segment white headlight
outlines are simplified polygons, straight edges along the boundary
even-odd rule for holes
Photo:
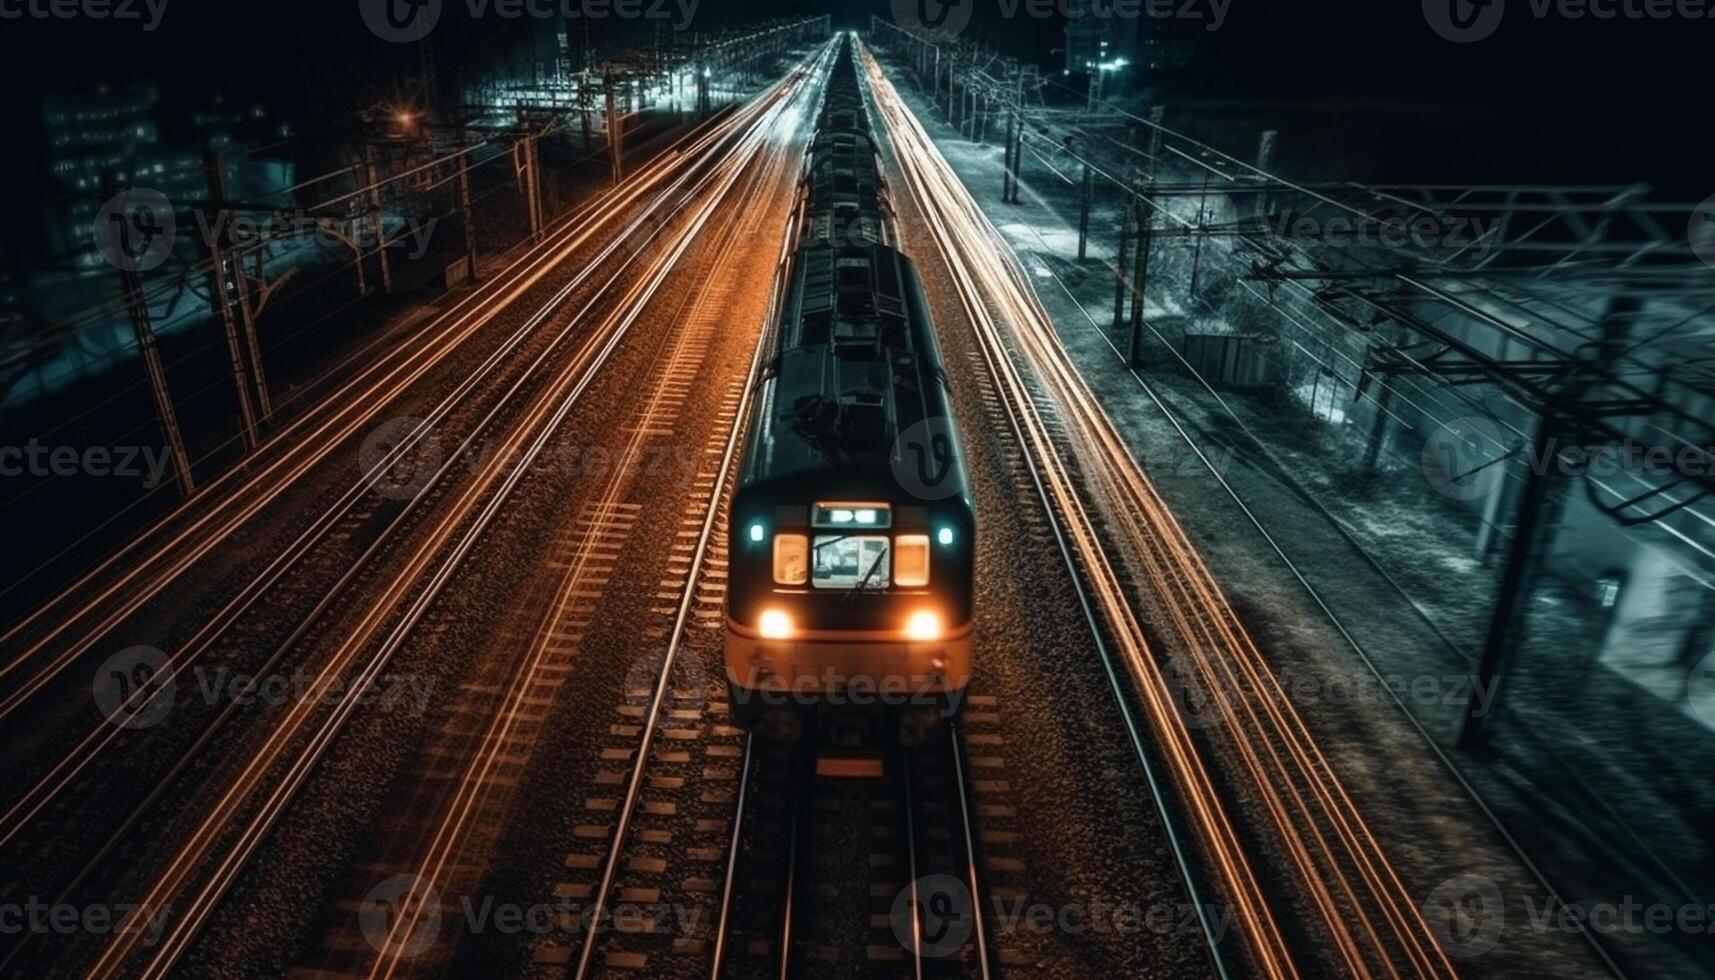
[[[769,609],[762,613],[759,620],[759,631],[762,637],[769,639],[784,639],[789,638],[792,632],[792,622],[787,613],[778,609]]]
[[[941,619],[937,613],[929,610],[919,610],[911,615],[906,624],[906,633],[908,638],[915,641],[930,641],[940,638],[942,631]]]

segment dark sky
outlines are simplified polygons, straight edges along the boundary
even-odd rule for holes
[[[1488,127],[1511,127],[1513,139],[1548,148],[1569,174],[1588,158],[1592,175],[1610,176],[1631,160],[1642,177],[1715,191],[1715,20],[1569,20],[1555,12],[1538,19],[1532,8],[1549,0],[1504,0],[1506,14],[1494,36],[1471,44],[1451,44],[1429,29],[1420,0],[1223,0],[1230,3],[1218,32],[1186,31],[1207,44],[1208,88],[1265,103],[1369,106],[1395,115],[1390,141],[1410,140],[1409,119],[1422,112],[1428,140],[1466,109]],[[30,135],[37,93],[105,78],[149,77],[161,80],[169,99],[224,90],[233,101],[264,100],[278,115],[299,116],[318,105],[314,77],[383,77],[412,63],[411,46],[383,43],[365,29],[355,0],[167,0],[157,29],[145,33],[138,23],[0,18],[0,80],[9,132]],[[1026,0],[964,0],[973,5],[970,34],[1047,61],[1062,39],[1059,22],[1004,14]],[[866,25],[869,13],[888,14],[890,0],[700,0],[694,24],[699,29],[770,13],[830,12],[848,26]],[[447,0],[437,37],[444,71],[474,50],[491,50],[511,24],[490,14],[473,22],[466,4],[501,0]],[[52,0],[0,0],[2,11]],[[1214,0],[1171,0],[1205,12]],[[1647,0],[1593,0],[1599,4],[1642,4]],[[92,2],[145,4],[145,0],[86,0]]]

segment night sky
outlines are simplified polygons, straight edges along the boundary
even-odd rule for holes
[[[1428,29],[1420,3],[1409,0],[1231,0],[1222,29],[1207,33],[1206,72],[1196,83],[1213,99],[1337,111],[1347,105],[1395,123],[1374,132],[1375,150],[1399,180],[1518,175],[1480,156],[1491,138],[1517,172],[1542,172],[1544,180],[1647,180],[1696,200],[1715,189],[1715,20],[1574,20],[1534,17],[1531,0],[1507,0],[1507,14],[1495,36],[1474,44],[1451,44]],[[11,97],[2,108],[16,145],[37,143],[36,98],[43,91],[87,86],[94,79],[152,78],[161,82],[166,100],[222,90],[232,101],[262,100],[278,118],[301,119],[321,103],[329,76],[343,87],[380,81],[413,66],[411,46],[382,43],[365,31],[354,0],[257,3],[228,0],[168,0],[158,28],[145,34],[136,23],[27,19],[0,19],[0,73]],[[870,13],[888,13],[886,0],[701,0],[695,22],[698,29],[770,14],[828,11],[846,26],[864,26]],[[1002,14],[1016,0],[969,0],[975,4],[969,34],[1052,64],[1061,38],[1058,24]],[[436,38],[444,67],[504,44],[512,24],[490,16],[473,23],[462,0],[448,0]],[[1434,153],[1460,141],[1440,138],[1463,125],[1467,133],[1455,156]],[[0,0],[4,10],[50,0]],[[7,167],[36,169],[12,152]],[[1432,162],[1435,172],[1404,172]]]

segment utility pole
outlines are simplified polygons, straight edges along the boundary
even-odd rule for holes
[[[521,106],[519,112],[519,130],[516,151],[519,157],[518,168],[522,191],[525,197],[527,215],[532,239],[540,238],[542,231],[542,214],[538,176],[538,151],[536,137],[529,129]]]
[[[1520,495],[1518,514],[1483,650],[1480,655],[1458,740],[1464,748],[1479,744],[1485,733],[1485,709],[1492,711],[1500,702],[1499,687],[1504,675],[1506,658],[1523,644],[1528,623],[1528,602],[1543,552],[1549,548],[1549,532],[1557,518],[1561,502],[1553,492],[1565,479],[1558,473],[1556,443],[1578,416],[1578,404],[1602,381],[1593,365],[1611,364],[1623,349],[1642,302],[1636,295],[1618,295],[1609,300],[1600,325],[1600,337],[1590,359],[1581,360],[1568,371],[1541,412]]]
[[[1146,178],[1144,185],[1139,190],[1135,204],[1137,231],[1135,244],[1130,333],[1127,355],[1128,365],[1134,370],[1142,368],[1141,352],[1144,311],[1152,237],[1153,216],[1149,191],[1154,178]]]
[[[391,292],[392,282],[382,208],[377,153],[374,144],[365,144],[364,152],[366,180],[368,185],[371,221],[379,264],[382,293]],[[361,264],[361,247],[359,251]]]
[[[140,274],[122,263],[117,263],[121,293],[148,378],[158,421],[171,458],[182,497],[188,497],[196,490],[186,448],[179,426],[154,333]],[[114,195],[110,185],[107,197]]]
[[[259,419],[262,424],[266,425],[272,416],[271,398],[268,391],[256,320],[257,311],[251,306],[251,295],[246,274],[243,267],[243,253],[239,252],[229,256],[241,327],[249,350],[252,382],[256,388]],[[258,252],[258,279],[261,280],[261,254]]]
[[[438,85],[435,56],[432,39],[433,33],[428,31],[418,41],[419,66],[425,122],[433,120],[437,103]]]
[[[1127,267],[1130,233],[1133,209],[1124,206],[1121,210],[1118,240],[1116,251],[1116,275],[1114,305],[1114,328],[1116,332],[1122,329],[1126,324]]]
[[[1209,171],[1205,169],[1202,183],[1193,231],[1193,261],[1187,289],[1187,298],[1195,299],[1199,279],[1201,252],[1207,228],[1208,216],[1206,204],[1210,175]]]
[[[211,217],[208,226],[212,232],[205,244],[210,258],[209,285],[212,305],[221,322],[227,343],[240,414],[242,442],[247,453],[255,449],[259,441],[256,413],[251,399],[249,374],[233,307],[224,239],[226,235],[226,194],[224,176],[224,162],[219,154],[211,151],[205,155],[205,165],[208,177]]]
[[[1272,169],[1278,138],[1278,130],[1265,130],[1260,136],[1255,166],[1257,170],[1267,173]],[[1269,193],[1263,192],[1255,196],[1255,215],[1261,217],[1269,213]]]
[[[466,283],[474,283],[477,279],[477,248],[474,210],[470,176],[472,149],[468,135],[461,124],[460,141],[464,148],[460,156],[459,200],[463,223],[467,267],[466,272]]]
[[[1083,264],[1087,259],[1087,246],[1093,191],[1093,171],[1087,158],[1082,166],[1082,174],[1080,200],[1080,213],[1078,247],[1078,261]]]
[[[623,178],[623,144],[621,131],[622,119],[617,108],[614,89],[614,76],[609,66],[604,68],[603,76],[604,80],[606,115],[611,163],[611,176],[614,184],[619,184]]]

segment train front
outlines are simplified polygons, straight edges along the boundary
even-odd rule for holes
[[[902,254],[883,244],[811,248],[799,253],[770,368],[755,402],[743,476],[731,508],[726,663],[734,718],[748,727],[770,716],[795,731],[805,711],[894,715],[906,733],[925,731],[960,708],[971,667],[975,520],[935,339],[914,268]],[[829,281],[816,273],[823,264],[845,263],[846,300],[818,294]]]

